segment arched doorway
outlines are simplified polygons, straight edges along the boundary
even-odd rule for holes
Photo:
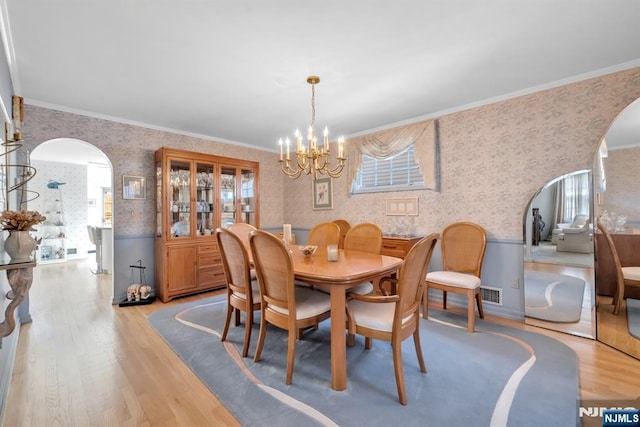
[[[113,213],[113,205],[111,199],[111,190],[113,186],[113,174],[110,159],[99,149],[85,141],[69,138],[57,138],[40,143],[30,154],[30,161],[37,171],[33,179],[27,183],[29,191],[39,193],[39,197],[28,202],[28,208],[50,216],[49,226],[40,226],[39,235],[42,239],[37,254],[39,264],[56,264],[82,260],[86,260],[92,270],[108,276],[113,296],[113,233],[111,233]],[[91,240],[87,226],[96,226],[102,228],[102,258],[96,258],[97,248]],[[97,266],[99,259],[103,268],[99,270]]]

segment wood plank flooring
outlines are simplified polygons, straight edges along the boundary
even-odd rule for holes
[[[168,306],[159,302],[149,305],[119,308],[110,304],[111,296],[110,280],[104,275],[93,276],[86,261],[71,261],[64,264],[37,266],[30,297],[30,311],[34,322],[22,326],[13,375],[10,385],[2,426],[155,426],[160,425],[183,426],[238,426],[237,421],[148,325],[145,317],[154,310]],[[547,330],[503,319],[487,316],[490,320],[554,337],[574,349],[579,356],[581,393],[583,398],[625,398],[640,396],[640,385],[636,379],[640,377],[640,361],[596,341]],[[213,295],[207,294],[175,300],[168,304],[179,304]]]

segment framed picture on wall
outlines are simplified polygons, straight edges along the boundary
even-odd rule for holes
[[[313,198],[313,210],[328,209],[333,209],[332,181],[330,177],[320,178],[313,180],[313,192],[312,190]]]
[[[123,199],[127,200],[142,199],[146,199],[146,178],[142,176],[123,175]]]

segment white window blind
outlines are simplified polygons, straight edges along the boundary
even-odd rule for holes
[[[416,189],[424,188],[424,178],[416,161],[414,145],[412,144],[405,150],[393,156],[383,159],[376,159],[366,154],[362,154],[362,163],[352,189],[352,193],[359,193],[381,191],[392,191]]]

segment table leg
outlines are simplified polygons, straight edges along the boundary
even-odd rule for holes
[[[341,391],[346,389],[346,379],[347,375],[346,362],[346,349],[345,326],[346,322],[345,307],[345,287],[337,285],[330,286],[331,309],[331,381],[333,390]]]

